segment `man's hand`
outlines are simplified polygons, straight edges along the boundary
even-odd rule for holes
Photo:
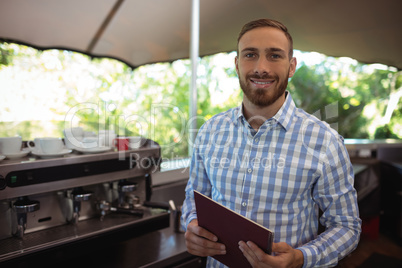
[[[273,243],[272,251],[275,252],[275,256],[267,254],[256,245],[252,242],[248,241],[247,243],[240,241],[238,246],[253,268],[264,268],[262,267],[271,268],[291,268],[302,267],[304,262],[303,254],[300,250],[294,249],[286,243],[282,242],[277,243]]]
[[[217,243],[218,239],[215,235],[203,228],[198,225],[198,220],[194,219],[188,224],[187,229],[185,235],[186,246],[189,253],[195,255],[203,257],[217,255],[222,255],[226,254],[225,247],[222,243]]]

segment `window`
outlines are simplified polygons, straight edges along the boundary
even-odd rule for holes
[[[42,136],[52,136],[63,137],[63,129],[67,126],[81,126],[86,131],[97,133],[101,129],[113,129],[120,136],[142,136],[156,141],[162,146],[162,158],[169,160],[188,157],[189,106],[190,60],[178,60],[171,63],[161,63],[142,66],[133,70],[120,61],[109,59],[94,59],[79,53],[55,50],[38,51],[32,48],[16,44],[0,43],[0,73],[2,104],[0,108],[0,136],[22,135],[23,140],[30,140]],[[298,106],[326,121],[346,138],[402,138],[402,105],[400,100],[402,77],[396,69],[381,65],[364,65],[348,58],[332,58],[316,53],[294,52],[299,61],[296,75],[290,80],[288,88]],[[198,74],[198,110],[196,119],[198,128],[213,115],[241,104],[242,96],[234,66],[234,59],[236,52],[218,54],[200,59]]]

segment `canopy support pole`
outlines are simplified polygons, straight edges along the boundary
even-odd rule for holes
[[[108,26],[110,22],[114,17],[117,12],[124,1],[125,0],[117,0],[113,7],[110,11],[98,30],[95,35],[92,39],[85,52],[89,54],[92,53],[95,46],[96,45],[103,34],[105,30]]]
[[[190,50],[191,68],[191,78],[189,107],[190,107],[189,116],[189,154],[191,157],[192,153],[195,139],[198,131],[197,126],[197,71],[198,67],[199,51],[200,13],[200,0],[192,0],[191,30]]]

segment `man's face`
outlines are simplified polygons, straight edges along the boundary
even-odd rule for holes
[[[296,65],[296,58],[289,59],[289,42],[284,33],[278,29],[270,27],[260,27],[247,32],[240,39],[238,45],[238,54],[235,60],[236,68],[240,84],[246,98],[255,105],[261,107],[265,107],[271,105],[283,95],[286,89],[288,82],[288,78],[292,77],[295,71]]]

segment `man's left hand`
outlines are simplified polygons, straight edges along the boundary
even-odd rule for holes
[[[273,243],[272,250],[276,255],[271,255],[267,254],[254,243],[250,241],[247,242],[241,241],[239,243],[239,247],[253,268],[291,268],[302,267],[304,262],[303,254],[300,250],[294,249],[286,243],[282,242],[277,243]]]

